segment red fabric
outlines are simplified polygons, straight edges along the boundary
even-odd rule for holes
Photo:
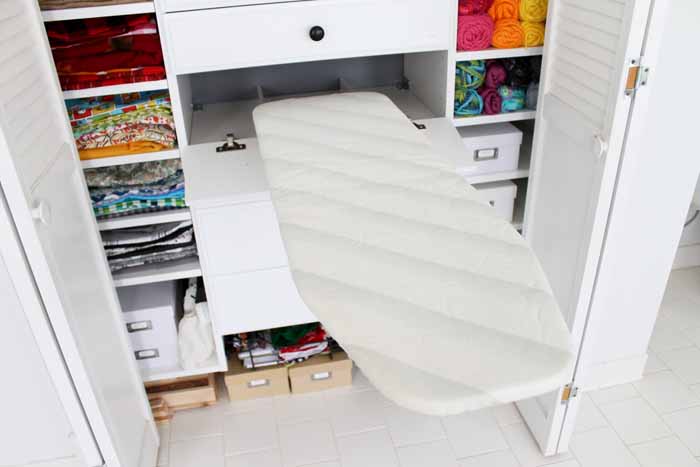
[[[494,23],[490,16],[486,14],[477,15],[459,16],[458,21],[457,46],[459,51],[467,51],[482,50],[486,49],[490,46],[494,30]]]
[[[54,22],[46,23],[46,28],[50,43],[52,47],[69,44],[74,44],[100,38],[113,37],[141,27],[148,24],[155,24],[155,20],[153,15],[145,14],[147,15],[136,15],[112,17],[93,18],[77,20]]]
[[[138,35],[121,36],[113,38],[104,38],[91,41],[68,47],[56,48],[52,50],[55,62],[73,58],[80,58],[112,52],[118,50],[128,50],[152,53],[160,53],[161,49],[160,41],[158,35],[154,34],[142,34]]]
[[[147,66],[158,66],[163,64],[162,52],[152,53],[146,53],[127,51],[118,51],[100,55],[95,55],[82,58],[77,58],[65,60],[56,63],[56,67],[59,73],[97,72],[128,68],[133,68]]]
[[[491,6],[494,0],[459,0],[459,15],[470,15],[481,14],[486,13]]]
[[[165,78],[165,70],[163,66],[151,66],[126,69],[118,69],[95,73],[59,73],[59,79],[63,90],[76,90],[102,86],[149,81],[161,80]]]

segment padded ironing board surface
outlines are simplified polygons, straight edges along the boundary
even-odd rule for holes
[[[265,167],[295,283],[303,300],[380,391],[401,406],[428,414],[446,415],[531,397],[559,387],[569,378],[572,359],[569,333],[536,257],[519,234],[489,206],[478,199],[475,189],[458,176],[446,158],[434,153],[426,138],[386,96],[373,93],[351,93],[283,100],[261,105],[254,110],[254,120]]]

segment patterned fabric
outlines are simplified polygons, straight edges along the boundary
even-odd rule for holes
[[[192,245],[176,249],[171,251],[150,253],[135,257],[115,260],[109,262],[110,269],[114,272],[127,268],[135,267],[150,264],[158,264],[196,256],[198,255],[196,245]]]
[[[184,221],[182,222],[175,222],[137,227],[124,229],[113,230],[102,232],[102,241],[105,249],[110,248],[132,247],[162,240],[169,238],[181,229],[193,226],[191,221]]]
[[[94,207],[103,207],[132,200],[154,200],[166,198],[184,197],[184,177],[182,171],[178,171],[173,175],[157,183],[142,186],[122,187],[96,188],[90,190],[90,195]]]
[[[72,8],[78,8],[96,6],[117,5],[122,4],[137,3],[143,0],[39,0],[39,5],[42,10],[50,10]]]
[[[186,207],[184,197],[174,197],[170,198],[165,198],[154,200],[130,200],[102,207],[92,207],[97,218],[112,217],[118,214],[121,215],[158,211],[163,209],[182,208]]]
[[[63,73],[59,75],[60,82],[63,90],[77,90],[96,87],[132,83],[161,80],[165,79],[165,68],[162,66],[149,66],[145,67],[137,67],[125,69],[117,69],[100,72]]]
[[[92,149],[126,144],[132,142],[145,141],[157,143],[167,149],[174,148],[176,139],[175,134],[170,126],[162,125],[136,124],[123,124],[107,129],[97,131],[87,134],[76,140],[76,144],[79,151],[85,149]]]
[[[133,111],[112,116],[100,116],[89,119],[86,123],[74,126],[73,131],[74,136],[80,141],[86,136],[101,131],[138,124],[147,125],[165,125],[170,127],[174,127],[174,122],[171,107],[162,105],[156,105],[151,108],[139,108]]]
[[[149,91],[147,92],[137,92],[125,94],[108,96],[102,96],[85,99],[73,99],[65,101],[72,127],[92,123],[104,118],[115,116],[142,109],[151,109],[161,106],[171,109],[171,101],[167,91]]]
[[[87,186],[91,188],[120,186],[122,187],[147,185],[157,183],[164,179],[173,175],[182,168],[180,159],[167,160],[114,166],[97,169],[88,169],[84,171]]]

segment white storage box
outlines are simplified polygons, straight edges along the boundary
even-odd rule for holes
[[[488,203],[495,208],[499,215],[510,222],[513,221],[515,199],[517,195],[517,186],[511,181],[496,182],[474,185],[475,188],[484,201]]]
[[[167,367],[176,367],[178,363],[178,356],[176,314],[179,298],[175,281],[120,288],[117,290],[123,313],[122,314],[138,366],[143,369],[149,369]]]
[[[509,171],[518,169],[519,154],[523,136],[521,131],[510,123],[497,123],[499,124],[484,125],[458,128],[466,149],[461,157],[456,160],[457,172],[463,175],[469,175]]]

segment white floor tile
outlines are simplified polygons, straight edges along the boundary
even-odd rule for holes
[[[331,426],[328,421],[313,421],[297,424],[279,426],[279,434],[283,465],[287,467],[295,467],[336,460],[338,456]]]
[[[663,318],[658,320],[653,331],[649,345],[649,348],[656,353],[693,346],[692,342],[686,335],[681,328],[677,327],[677,323],[674,320],[673,323],[670,318]]]
[[[695,408],[686,409],[664,415],[664,419],[671,429],[690,450],[694,456],[700,456],[700,407],[693,407]]]
[[[672,437],[636,445],[630,448],[643,467],[699,467],[700,463],[695,459],[684,445],[676,437]]]
[[[689,385],[700,383],[700,348],[696,347],[681,349],[658,353],[658,357],[685,383]],[[700,315],[700,306],[697,313]]]
[[[626,444],[633,444],[657,439],[671,435],[671,431],[647,402],[641,398],[637,398],[624,401],[601,405],[600,409],[609,421],[613,428]]]
[[[304,467],[342,467],[339,461],[328,461],[330,462],[325,462],[303,466]]]
[[[180,411],[175,414],[171,422],[171,442],[173,442],[216,435],[221,435],[223,432],[223,420],[224,416],[221,410],[216,406],[199,409]]]
[[[602,428],[573,435],[570,447],[572,453],[583,467],[638,467],[639,463],[635,459],[614,431],[610,428]]]
[[[509,451],[500,451],[474,457],[466,458],[459,461],[459,467],[520,467],[520,465],[512,452],[508,450]]]
[[[592,391],[588,393],[594,403],[599,406],[603,404],[628,400],[634,398],[639,397],[639,394],[632,384],[630,383]]]
[[[692,329],[700,327],[700,309],[699,311],[700,303],[686,298],[669,300],[666,306],[670,307],[670,312],[668,316],[664,316],[662,319],[670,325],[678,329]]]
[[[582,432],[597,428],[604,427],[608,425],[607,421],[596,405],[595,405],[590,397],[585,393],[581,395],[580,406],[577,415],[574,432]]]
[[[511,424],[520,423],[523,421],[522,417],[515,404],[511,402],[510,404],[506,404],[495,407],[492,410],[496,418],[497,422],[499,426],[506,426]]]
[[[346,392],[338,394],[329,395],[327,401],[333,427],[336,436],[342,436],[371,430],[384,427],[383,409],[392,404],[375,390],[368,391]]]
[[[325,395],[323,392],[306,394],[273,397],[274,410],[278,424],[298,423],[308,421],[319,420],[328,418],[328,413]]]
[[[339,453],[343,467],[365,467],[369,466],[378,467],[398,467],[399,463],[389,434],[386,429],[381,429],[340,437],[336,439]]]
[[[669,371],[665,371],[646,376],[641,380],[633,384],[640,393],[652,406],[658,413],[666,413],[690,407],[696,405],[700,405],[700,398],[696,395],[673,373]]]
[[[700,347],[700,327],[695,328],[687,329],[683,331],[686,336],[689,339],[698,347]],[[700,304],[699,307],[700,309]]]
[[[273,408],[273,398],[269,397],[260,398],[240,401],[234,401],[223,404],[223,409],[224,413],[232,413],[237,414],[263,410],[269,410]]]
[[[385,423],[395,446],[402,446],[423,443],[445,439],[446,435],[439,417],[427,416],[393,405],[384,409]]]
[[[242,454],[259,451],[274,449],[278,447],[278,441],[277,428],[273,413],[269,410],[227,415],[224,420],[225,454],[229,456]]]
[[[160,441],[159,450],[158,448],[157,466],[163,466],[168,465],[169,461],[169,454],[170,434],[171,428],[170,423],[159,423],[157,425]]]
[[[644,371],[644,375],[655,373],[661,371],[669,369],[664,362],[660,360],[656,354],[649,350],[648,353],[648,358],[645,367]]]
[[[488,408],[480,411],[466,413],[461,415],[445,417],[442,420],[446,433],[455,453],[458,458],[469,457],[509,448],[508,447],[494,415]]]
[[[182,441],[172,443],[170,449],[170,467],[225,467],[224,457],[223,440],[221,435],[204,438],[200,438]]]
[[[230,456],[225,458],[225,467],[282,467],[280,451],[277,449],[270,450],[238,455],[236,456]]]
[[[550,464],[545,467],[581,467],[581,464],[577,462],[579,461],[573,460],[568,460],[570,461],[559,462],[554,464]]]
[[[401,447],[397,449],[401,467],[458,467],[457,461],[448,441],[446,440],[441,440],[428,443]],[[376,464],[369,463],[361,467],[371,466]],[[346,465],[343,460],[343,467]]]
[[[515,456],[523,467],[537,467],[567,460],[572,458],[571,454],[567,453],[559,454],[555,456],[544,457],[539,447],[525,424],[521,423],[507,426],[502,428],[507,442]]]
[[[700,397],[700,384],[696,384],[691,386],[690,387],[691,392],[695,394],[699,399]]]

